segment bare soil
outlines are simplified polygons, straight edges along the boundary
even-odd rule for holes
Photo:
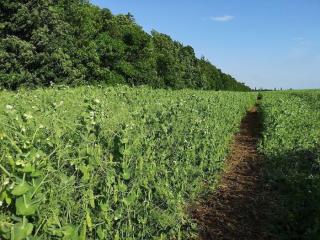
[[[230,240],[254,240],[277,239],[268,233],[267,227],[268,215],[270,211],[269,207],[272,201],[272,194],[268,188],[264,183],[262,170],[263,158],[257,151],[257,145],[259,141],[261,130],[261,117],[255,106],[247,114],[242,122],[240,131],[235,136],[230,155],[226,162],[226,167],[222,174],[216,192],[198,201],[192,212],[193,216],[200,226],[200,240],[217,240],[221,239]]]

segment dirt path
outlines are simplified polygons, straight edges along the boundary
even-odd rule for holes
[[[270,199],[269,193],[267,189],[263,184],[261,171],[263,159],[261,155],[257,152],[257,144],[260,136],[261,126],[261,120],[256,106],[247,113],[241,124],[241,128],[240,133],[236,134],[231,153],[227,161],[226,168],[221,177],[218,189],[214,194],[203,199],[196,206],[193,214],[200,226],[201,232],[201,240],[215,240],[219,239],[234,240],[254,240],[275,239],[268,234],[265,225],[266,217],[268,213],[268,203]]]

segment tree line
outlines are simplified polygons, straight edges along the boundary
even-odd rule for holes
[[[0,87],[14,90],[23,87],[43,87],[55,84],[80,85],[87,84],[105,84],[109,85],[126,84],[133,86],[146,85],[157,88],[166,88],[177,89],[186,88],[210,90],[229,90],[246,91],[251,89],[244,84],[238,82],[231,76],[224,73],[204,58],[198,59],[193,48],[173,40],[170,36],[154,31],[147,33],[136,22],[132,14],[113,15],[110,10],[97,7],[84,0],[0,0]]]

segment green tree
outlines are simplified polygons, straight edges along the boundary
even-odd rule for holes
[[[108,9],[103,9],[92,5],[86,0],[1,0],[0,5],[0,86],[12,89],[16,89],[22,86],[30,87],[47,86],[53,83],[73,85],[86,84],[111,84],[148,85],[158,88],[168,88],[177,89],[186,88],[220,90],[250,90],[243,84],[238,82],[229,75],[224,74],[207,60],[197,58],[192,47],[184,45],[171,39],[170,36],[153,31],[148,35],[136,22],[132,14],[113,15]]]

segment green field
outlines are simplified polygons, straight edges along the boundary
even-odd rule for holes
[[[1,213],[0,217],[2,238],[9,239],[14,234],[16,239],[23,239],[28,235],[44,239],[184,239],[192,233],[194,228],[186,213],[187,204],[201,193],[203,182],[214,183],[228,151],[230,142],[248,108],[255,103],[256,93],[239,93],[184,90],[179,91],[153,90],[146,88],[131,89],[126,87],[110,88],[81,87],[73,89],[23,91],[18,93],[2,92],[0,96],[0,121]]]
[[[240,122],[247,110],[255,104],[257,93],[246,93],[181,90],[173,91],[123,87],[77,87],[79,88],[43,89],[31,91],[10,92],[4,91],[0,93],[0,235],[2,239],[184,239],[195,238],[197,227],[188,214],[188,205],[197,199],[205,189],[204,185],[214,187],[229,151],[232,138],[239,128]],[[320,91],[300,91],[294,92],[263,92],[259,108],[262,113],[264,126],[262,139],[259,148],[266,158],[265,170],[266,180],[278,194],[283,210],[275,219],[272,231],[279,232],[284,239],[312,239],[319,234],[320,166],[319,154],[320,130]]]
[[[320,204],[319,206],[320,195],[320,91],[291,91],[287,92],[274,92],[263,94],[261,109],[263,115],[264,125],[264,131],[260,149],[266,158],[266,179],[277,191],[280,204],[280,209],[279,216],[275,217],[273,225],[274,231],[284,239],[319,239],[320,231]]]

